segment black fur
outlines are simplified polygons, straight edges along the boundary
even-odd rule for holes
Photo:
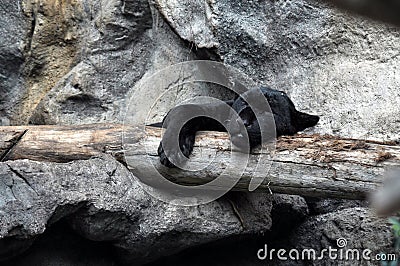
[[[179,133],[179,146],[185,158],[176,152],[171,151],[170,157],[179,162],[186,160],[192,152],[195,140],[196,131],[226,131],[226,126],[231,129],[236,127],[231,123],[234,121],[232,113],[222,112],[221,105],[215,104],[188,104],[174,107],[163,120],[163,127],[167,128],[163,139],[175,137],[179,128],[179,121],[185,121],[184,116],[189,113],[195,113],[200,116],[190,120],[182,127]],[[261,87],[260,90],[269,103],[270,109],[274,119],[276,128],[276,136],[287,135],[293,135],[309,127],[315,126],[319,120],[318,116],[308,114],[297,111],[293,103],[288,96],[284,92],[275,90],[265,87]],[[246,129],[249,139],[250,149],[251,149],[261,144],[261,131],[255,113],[258,110],[252,110],[244,99],[248,99],[247,97],[257,97],[258,94],[254,93],[257,89],[247,91],[242,97],[237,97],[233,100],[225,102],[239,115]],[[170,168],[175,167],[166,156],[162,143],[159,144],[158,153],[162,164]],[[226,121],[224,125],[211,118],[207,117],[207,114],[212,114],[221,121]],[[232,142],[233,137],[231,133]]]

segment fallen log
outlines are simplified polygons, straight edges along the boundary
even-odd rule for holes
[[[0,161],[24,159],[65,163],[75,160],[87,159],[100,154],[107,153],[112,155],[127,166],[137,176],[143,180],[150,179],[148,165],[153,166],[168,179],[183,185],[197,185],[209,182],[216,178],[229,165],[231,154],[229,136],[221,132],[200,132],[196,138],[196,147],[188,164],[195,165],[209,164],[206,169],[198,171],[186,171],[178,169],[168,169],[160,164],[156,153],[162,133],[161,129],[149,127],[144,129],[116,124],[96,124],[76,126],[40,126],[0,127]],[[280,137],[276,144],[276,149],[272,156],[268,154],[262,154],[260,149],[256,150],[250,155],[248,165],[244,171],[242,177],[233,190],[239,191],[248,189],[251,178],[264,178],[263,182],[257,191],[300,195],[305,196],[356,199],[363,199],[382,184],[382,178],[385,168],[400,165],[400,146],[393,142],[382,142],[367,140],[361,140],[319,135],[297,135],[292,137]],[[271,164],[270,169],[255,166]]]

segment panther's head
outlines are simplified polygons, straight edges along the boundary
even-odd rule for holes
[[[262,88],[249,90],[235,100],[232,107],[239,115],[248,130],[259,128],[255,113],[260,112],[264,112],[266,111],[273,115],[276,129],[276,136],[285,135],[292,135],[307,128],[315,126],[319,122],[319,117],[315,115],[311,115],[298,111],[290,99],[285,92],[276,90],[266,87],[260,87]],[[260,102],[260,99],[261,94],[265,97],[269,104],[269,106],[262,106],[261,111],[257,110],[257,106],[250,106],[245,99],[248,99],[249,102],[253,102],[257,101],[261,104],[265,103],[263,98]]]

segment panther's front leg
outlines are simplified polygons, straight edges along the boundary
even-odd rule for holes
[[[163,141],[161,141],[158,150],[158,154],[160,157],[160,163],[167,167],[172,168],[176,167],[176,165],[170,161],[170,159],[175,162],[179,165],[183,165],[184,162],[188,159],[190,154],[192,153],[195,142],[195,137],[198,127],[199,126],[189,122],[189,123],[185,124],[182,129],[179,133],[179,148],[182,153],[180,153],[176,150],[172,149],[172,148],[166,152],[163,146]],[[167,137],[164,136],[163,140],[166,140]]]
[[[226,121],[231,115],[232,110],[230,108],[233,102],[227,102],[225,103],[195,104],[188,104],[175,107],[168,113],[163,122],[163,127],[167,129],[164,134],[163,139],[158,148],[158,154],[160,157],[160,162],[164,165],[171,168],[175,166],[174,162],[181,166],[189,157],[193,150],[197,131],[226,131],[225,127],[219,121]],[[178,145],[181,153],[177,150]],[[176,140],[178,134],[178,144]]]

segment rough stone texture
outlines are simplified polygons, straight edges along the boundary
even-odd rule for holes
[[[305,0],[292,2],[284,1],[207,1],[208,5],[207,10],[212,10],[212,30],[218,45],[217,53],[224,62],[241,70],[259,83],[264,84],[286,91],[301,110],[321,115],[322,119],[314,132],[327,133],[358,138],[391,139],[398,138],[398,118],[400,114],[399,67],[400,31],[392,26],[388,26],[359,17],[353,17],[324,4]],[[209,41],[202,37],[202,32],[188,33],[188,25],[177,23],[184,16],[192,19],[191,29],[203,26],[205,20],[196,20],[196,16],[187,15],[186,10],[198,10],[198,5],[180,1],[179,4],[164,7],[167,18],[178,33],[189,41],[194,41],[196,45],[203,45]]]
[[[270,85],[287,92],[301,110],[321,115],[322,119],[314,132],[326,133],[357,138],[396,139],[400,104],[398,51],[400,47],[400,31],[393,27],[350,15],[322,3],[304,0],[295,2],[279,1],[155,1],[154,7],[145,0],[137,1],[96,1],[88,0],[65,2],[46,0],[11,3],[2,0],[3,23],[15,25],[17,34],[11,38],[1,38],[4,48],[9,40],[16,39],[25,47],[26,61],[23,78],[13,70],[6,82],[2,81],[2,87],[7,88],[7,99],[16,99],[12,96],[24,94],[22,98],[17,97],[17,114],[2,115],[6,124],[9,119],[13,124],[26,122],[33,111],[32,124],[69,124],[123,120],[126,100],[135,92],[134,86],[157,71],[172,64],[194,59],[218,59],[248,75],[257,83]],[[155,120],[160,119],[167,110],[184,99],[197,95],[212,95],[221,97],[226,92],[214,91],[206,86],[188,85],[175,88],[157,105],[158,115],[152,115]],[[13,47],[20,63],[25,58]],[[24,86],[14,87],[21,79],[25,78]],[[3,114],[12,105],[2,104]],[[18,15],[10,19],[9,13]]]
[[[231,239],[228,243],[224,242],[206,246],[180,254],[180,256],[174,256],[153,265],[165,265],[164,262],[170,265],[186,265],[189,260],[191,265],[271,265],[278,266],[297,265],[301,266],[310,265],[378,265],[375,260],[370,262],[353,260],[345,261],[324,259],[315,261],[303,260],[299,261],[293,260],[282,261],[277,259],[276,254],[277,250],[282,248],[288,251],[291,249],[297,249],[301,253],[303,249],[315,249],[317,253],[326,248],[338,249],[337,244],[337,239],[344,238],[347,240],[347,249],[359,249],[357,250],[369,249],[372,251],[371,256],[382,253],[391,253],[395,252],[393,245],[393,234],[391,230],[387,225],[386,219],[377,219],[370,211],[365,208],[349,208],[335,213],[313,216],[306,219],[304,223],[297,227],[296,226],[292,232],[290,227],[279,235],[273,238],[269,235],[265,236],[252,236],[251,238],[237,239]],[[273,260],[259,260],[257,257],[257,251],[263,248],[266,243],[269,250],[275,249],[275,255]],[[192,258],[196,258],[196,260],[192,262]]]
[[[329,199],[322,199],[312,198],[308,198],[306,199],[310,210],[310,214],[314,215],[323,214],[324,214],[341,210],[346,209],[358,207],[368,207],[368,203],[367,201],[355,200],[351,200]]]
[[[82,19],[81,4],[77,1],[53,1],[41,0],[37,1],[29,0],[22,0],[23,11],[27,21],[29,21],[30,27],[28,34],[24,41],[25,49],[25,57],[24,72],[26,92],[21,100],[15,108],[17,114],[12,120],[12,124],[26,123],[33,110],[50,89],[68,72],[75,63],[77,47],[77,32],[80,27],[78,22]]]
[[[29,32],[30,26],[29,22],[25,19],[20,1],[11,1],[1,0],[0,3],[0,83],[0,125],[10,125],[12,117],[15,115],[16,110],[13,110],[14,105],[20,101],[25,91],[23,71],[23,65],[25,60],[24,51],[24,41]]]
[[[180,207],[160,202],[146,193],[136,178],[132,176],[126,168],[111,157],[106,156],[85,161],[77,161],[69,164],[41,163],[26,160],[0,163],[0,237],[1,241],[28,240],[43,233],[47,227],[65,217],[74,230],[89,240],[111,242],[117,248],[122,259],[128,263],[140,263],[157,259],[161,256],[173,254],[183,249],[234,235],[266,232],[272,223],[270,218],[271,202],[267,196],[263,202],[253,197],[242,198],[236,208],[233,200],[222,199],[209,204],[196,207]],[[3,242],[1,246],[6,247],[2,251],[3,258],[22,250],[21,246],[7,245]],[[252,225],[243,228],[238,213],[246,213],[243,220],[244,224]]]
[[[309,213],[309,209],[307,203],[303,197],[291,195],[285,195],[275,194],[272,200],[273,206],[271,214],[272,216],[272,220],[271,237],[280,239],[280,235],[281,236],[286,234],[296,227],[307,217]]]
[[[140,103],[146,105],[156,104],[149,118],[155,121],[161,121],[166,112],[181,101],[200,95],[208,95],[220,97],[224,94],[214,88],[205,84],[178,85],[174,83],[168,86],[169,92],[158,102],[149,102],[147,93],[137,96],[135,86],[146,80],[158,71],[173,64],[196,59],[209,59],[209,52],[201,50],[192,52],[193,48],[188,48],[186,43],[179,38],[164,21],[158,10],[149,5],[146,0],[136,1],[114,1],[85,1],[82,5],[82,19],[78,22],[79,28],[74,32],[76,47],[75,66],[64,76],[58,82],[36,108],[30,120],[31,124],[80,124],[100,122],[120,122],[125,119],[126,103],[131,97],[141,97]],[[160,95],[164,92],[164,88],[159,88],[155,83],[153,90],[158,90]],[[49,21],[54,24],[58,21]]]
[[[204,1],[189,1],[191,0],[182,1],[172,0],[174,1],[162,0],[155,0],[156,5],[164,17],[168,22],[177,32],[179,36],[185,40],[195,43],[198,48],[215,48],[218,44],[213,32],[215,20],[215,16],[213,13],[212,6],[214,1],[210,0]]]
[[[75,56],[74,67],[69,69],[59,80],[37,107],[30,122],[36,124],[78,124],[108,121],[117,121],[121,116],[121,109],[128,91],[147,70],[147,63],[151,56],[150,52],[153,48],[153,43],[148,31],[152,28],[152,17],[149,5],[146,0],[136,1],[89,1],[80,1],[73,9],[73,14],[80,14],[79,20],[75,18],[68,18],[68,23],[73,23],[77,26],[66,33],[69,40],[75,44]],[[56,19],[43,22],[48,26],[57,25],[60,21]],[[44,32],[38,31],[38,35],[45,39]]]
[[[343,238],[347,240],[347,244],[345,249],[357,249],[359,250],[368,249],[372,250],[371,257],[381,253],[389,254],[394,252],[394,245],[393,232],[388,226],[387,219],[377,219],[367,208],[349,208],[337,212],[311,217],[303,224],[299,228],[295,229],[290,238],[290,246],[299,250],[312,248],[318,251],[329,247],[338,248],[337,243],[338,239]],[[353,261],[349,264],[349,261],[335,261],[327,258],[322,261],[311,261],[306,265],[376,265],[374,261]]]

